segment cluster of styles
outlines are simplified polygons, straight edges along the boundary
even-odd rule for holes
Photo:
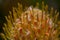
[[[50,11],[49,12],[47,8],[49,7],[46,5],[46,6],[43,5],[41,10],[38,8],[37,7],[32,7],[31,5],[30,7],[29,6],[27,10],[24,11],[22,11],[22,5],[19,4],[18,2],[18,8],[13,7],[13,12],[9,11],[10,15],[8,15],[8,17],[5,17],[7,21],[7,23],[4,23],[4,25],[5,27],[3,27],[3,30],[4,30],[4,34],[3,33],[0,34],[3,36],[4,40],[58,40],[58,37],[56,35],[57,35],[57,29],[54,28],[58,26],[56,23],[57,20],[57,17],[60,14],[57,11],[53,11],[53,8],[52,7]],[[52,15],[54,12],[56,15]],[[42,4],[43,4],[43,3]],[[45,7],[45,8],[44,7]]]

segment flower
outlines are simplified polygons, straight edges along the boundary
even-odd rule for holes
[[[22,13],[21,13],[21,10],[19,10],[20,8],[18,10],[16,8],[13,10],[13,14],[14,16],[13,17],[16,17],[14,19],[12,18],[11,19],[13,19],[12,21],[13,21],[13,23],[8,18],[10,18],[10,16],[6,18],[8,22],[7,25],[5,25],[5,27],[3,28],[5,32],[7,32],[7,33],[5,33],[6,35],[5,35],[6,37],[11,37],[12,39],[11,40],[13,39],[13,40],[19,40],[20,38],[21,40],[41,40],[41,38],[44,38],[42,40],[47,40],[45,39],[45,35],[48,38],[50,37],[50,34],[55,35],[56,32],[56,30],[53,30],[54,28],[53,28],[53,25],[54,27],[57,27],[57,25],[55,25],[55,23],[53,22],[52,18],[50,18],[50,14],[49,13],[47,14],[47,10],[44,9],[44,10],[41,10],[37,8],[32,8],[32,6],[29,7],[26,11],[22,11]],[[50,33],[51,31],[53,31],[53,33]],[[19,12],[21,15],[19,16]],[[18,15],[18,19],[16,15]],[[14,11],[16,10],[17,12]],[[15,12],[16,14],[14,14]],[[8,36],[6,36],[8,34]],[[10,33],[11,35],[9,35]],[[18,13],[18,14],[17,13]],[[13,20],[14,20],[14,21]],[[12,24],[11,24],[12,23]],[[8,38],[7,39],[8,39]]]

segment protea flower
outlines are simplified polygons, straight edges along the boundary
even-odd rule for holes
[[[45,6],[44,5],[42,6],[42,9],[40,9],[36,7],[31,7],[32,6],[28,7],[28,9],[24,11],[22,10],[22,5],[21,5],[18,3],[18,8],[13,7],[13,12],[9,11],[10,15],[8,15],[8,17],[5,16],[6,19],[7,21],[7,23],[4,23],[5,27],[3,27],[3,30],[4,30],[4,34],[3,33],[0,34],[3,36],[4,40],[58,40],[58,37],[56,36],[57,35],[57,29],[54,30],[55,26],[58,24],[55,23],[57,22],[57,19],[54,18],[57,18],[57,17],[59,13],[57,11],[53,11],[53,8],[51,8],[51,11],[48,11],[47,7],[48,8],[48,6],[47,5]],[[56,15],[53,16],[52,14],[55,13]],[[42,3],[43,4],[43,3]]]

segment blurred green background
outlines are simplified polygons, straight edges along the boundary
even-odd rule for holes
[[[18,2],[22,4],[24,9],[24,6],[28,6],[28,7],[32,5],[35,6],[37,2],[38,2],[41,7],[42,0],[4,0],[0,0],[0,32],[4,32],[2,31],[3,23],[7,21],[5,20],[4,16],[6,16],[10,13],[8,13],[9,9],[11,11],[12,10],[12,6],[17,7],[17,4]],[[50,10],[51,5],[54,9],[56,9],[60,12],[60,0],[43,0],[45,3],[46,4],[48,4]],[[59,15],[59,21],[60,19],[60,14]]]

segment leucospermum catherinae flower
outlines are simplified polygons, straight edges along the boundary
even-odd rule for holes
[[[32,6],[28,7],[28,9],[24,11],[22,11],[22,5],[18,4],[18,8],[13,7],[13,14],[10,10],[9,13],[11,14],[7,17],[5,17],[7,21],[7,23],[3,25],[5,25],[5,27],[3,27],[3,29],[5,33],[5,35],[1,33],[1,34],[5,40],[51,40],[49,39],[53,40],[58,40],[56,36],[57,32],[57,30],[54,30],[54,28],[56,21],[55,23],[53,19],[55,18],[51,17],[51,15],[48,10],[46,12],[46,6],[45,9],[43,9],[45,8],[41,9],[34,7],[30,7]],[[57,11],[57,13],[58,13],[58,12]],[[12,17],[12,15],[13,15],[13,16]],[[55,39],[55,38],[56,38],[57,39]]]

